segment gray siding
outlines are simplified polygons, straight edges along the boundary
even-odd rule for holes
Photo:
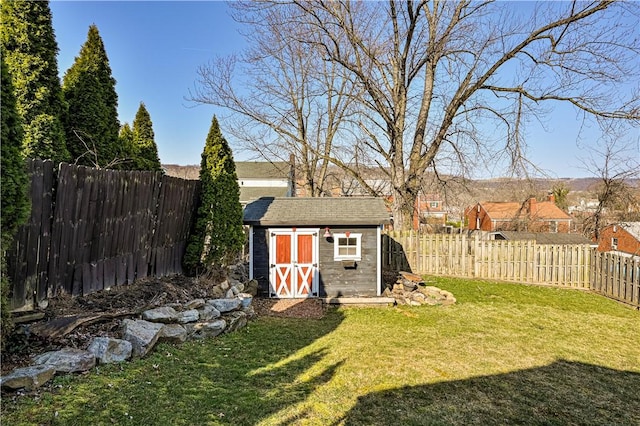
[[[334,241],[322,238],[323,228],[320,229],[319,248],[319,297],[377,296],[377,285],[379,272],[377,268],[377,255],[379,248],[377,244],[377,227],[347,227],[331,226],[331,232],[338,233],[348,231],[362,234],[362,247],[361,254],[362,260],[358,261],[355,269],[344,267],[340,261],[334,261]],[[269,281],[269,247],[268,228],[255,226],[253,237],[253,263],[254,278],[258,281],[260,294],[268,297]],[[281,227],[287,229],[291,227]]]
[[[259,282],[259,292],[261,295],[268,296],[269,282],[269,268],[268,229],[260,227],[253,227],[253,258],[254,262],[253,269],[254,273],[253,277]]]
[[[344,268],[341,262],[334,260],[334,243],[324,238],[320,238],[319,245],[319,258],[320,282],[319,287],[320,297],[365,296],[376,296],[378,276],[377,265],[377,254],[379,249],[377,245],[377,228],[373,227],[359,228],[350,227],[346,228],[330,227],[333,233],[347,231],[362,234],[362,249],[361,254],[362,260],[358,261],[356,269]]]

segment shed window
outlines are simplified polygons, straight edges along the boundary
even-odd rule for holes
[[[334,260],[338,261],[341,260],[361,260],[361,240],[362,234],[349,233],[348,237],[346,233],[334,233]]]
[[[618,248],[618,238],[612,238],[611,242],[611,246],[612,250],[617,250]]]

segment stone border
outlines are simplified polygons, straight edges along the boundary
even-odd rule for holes
[[[156,344],[161,342],[180,343],[190,339],[202,339],[213,338],[223,333],[234,332],[246,326],[248,321],[256,316],[252,303],[253,295],[246,293],[238,293],[236,297],[206,300],[196,299],[183,304],[170,304],[142,312],[141,319],[124,319],[121,323],[122,339],[107,337],[95,337],[86,350],[69,348],[44,353],[34,357],[32,366],[15,369],[7,375],[0,378],[1,389],[14,391],[22,389],[30,391],[42,386],[59,373],[71,373],[88,371],[98,364],[117,363],[144,357],[153,351]]]

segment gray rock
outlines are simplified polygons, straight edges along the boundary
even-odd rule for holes
[[[198,309],[202,308],[205,304],[205,300],[203,299],[194,299],[194,300],[187,302],[184,306],[185,309],[188,310],[194,309]]]
[[[213,306],[209,304],[205,304],[202,308],[198,310],[199,314],[199,317],[201,321],[209,321],[220,317],[221,315],[220,311],[219,311]]]
[[[217,309],[220,313],[230,312],[235,310],[239,308],[241,303],[238,298],[227,298],[223,299],[212,299],[207,301],[207,304],[211,305]]]
[[[186,328],[179,324],[165,324],[162,328],[158,340],[159,342],[182,343],[186,341],[188,334]]]
[[[220,319],[212,321],[196,323],[193,327],[192,333],[192,337],[196,339],[211,338],[215,337],[222,333],[225,329],[227,325],[225,319]]]
[[[244,279],[245,279],[248,273],[248,269],[247,264],[243,263],[239,263],[239,264],[229,266],[229,270],[228,275],[230,279],[234,279],[242,281]]]
[[[247,322],[247,313],[240,311],[236,311],[228,314],[224,317],[227,322],[227,326],[224,333],[228,333],[236,331],[246,326]]]
[[[455,297],[454,297],[452,293],[443,290],[442,293],[443,297],[444,295],[444,300],[442,300],[442,304],[446,306],[449,305],[455,304],[457,301]]]
[[[124,339],[132,343],[132,353],[134,357],[143,357],[152,350],[159,337],[160,331],[164,325],[143,320],[134,320],[126,319],[122,321]]]
[[[174,308],[167,306],[156,308],[145,311],[142,315],[142,319],[147,321],[165,323],[175,323],[178,319],[178,314]]]
[[[233,287],[234,288],[239,292],[237,293],[241,293],[243,292],[245,287],[243,283],[238,281]]]
[[[244,292],[250,294],[255,297],[256,295],[257,297],[258,289],[258,281],[254,279],[249,281],[245,284]]]
[[[196,309],[192,309],[178,313],[178,322],[184,324],[198,321],[199,317],[199,311]]]
[[[92,353],[101,364],[114,363],[122,362],[128,360],[132,354],[132,345],[129,341],[107,337],[95,337],[88,348],[88,351]]]
[[[437,287],[431,286],[427,286],[423,287],[420,287],[418,290],[423,294],[429,297],[432,297],[438,299],[443,298],[442,295],[442,290]]]
[[[419,292],[414,292],[410,294],[410,298],[412,301],[420,303],[420,304],[424,302],[427,297],[423,294]]]
[[[231,299],[235,298],[238,292],[236,291],[234,287],[229,288],[225,294],[225,298],[227,299]]]
[[[226,290],[223,290],[222,287],[218,286],[214,286],[216,287],[213,287],[210,293],[210,296],[215,299],[222,298],[225,296]]]
[[[44,364],[45,365],[38,365],[21,368],[16,369],[4,377],[0,378],[0,386],[4,389],[14,390],[23,389],[30,391],[41,386],[53,378],[56,372],[55,368],[53,366]]]
[[[46,352],[35,357],[34,360],[34,365],[50,365],[58,372],[67,372],[65,373],[88,371],[96,365],[96,359],[93,353],[87,351],[74,348],[65,348],[57,351]]]
[[[257,315],[253,306],[249,306],[245,308],[242,308],[242,312],[243,312],[247,315],[247,319],[250,320],[256,317]]]
[[[395,294],[403,294],[405,291],[404,287],[402,284],[396,283],[394,285],[393,283],[392,293]]]
[[[219,284],[219,286],[220,288],[225,291],[229,289],[230,287],[230,285],[228,281],[226,280]]]
[[[401,283],[402,286],[404,291],[409,292],[416,290],[418,288],[418,284],[415,283],[411,281],[403,279]]]
[[[253,298],[253,296],[247,293],[240,293],[239,292],[238,297],[241,303],[241,308],[246,308],[250,306],[252,302]]]
[[[441,290],[440,293],[444,299],[455,299],[452,293],[448,291],[444,290]]]

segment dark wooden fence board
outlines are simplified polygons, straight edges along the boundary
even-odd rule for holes
[[[31,198],[33,206],[29,222],[19,229],[8,260],[12,285],[11,304],[13,310],[32,309],[35,303],[59,293],[81,295],[119,285],[125,285],[149,275],[160,276],[182,272],[181,262],[191,224],[199,182],[164,176],[156,172],[101,170],[62,163],[56,175],[53,164],[49,161],[29,160],[28,165],[31,178]]]
[[[31,179],[29,194],[31,201],[31,210],[26,224],[20,227],[15,237],[13,246],[8,252],[7,260],[8,272],[12,284],[9,301],[12,310],[24,310],[33,308],[36,304],[46,299],[47,293],[47,256],[51,235],[50,220],[52,209],[51,197],[52,193],[52,183],[54,179],[53,163],[49,161],[38,161],[27,161],[27,169]]]

